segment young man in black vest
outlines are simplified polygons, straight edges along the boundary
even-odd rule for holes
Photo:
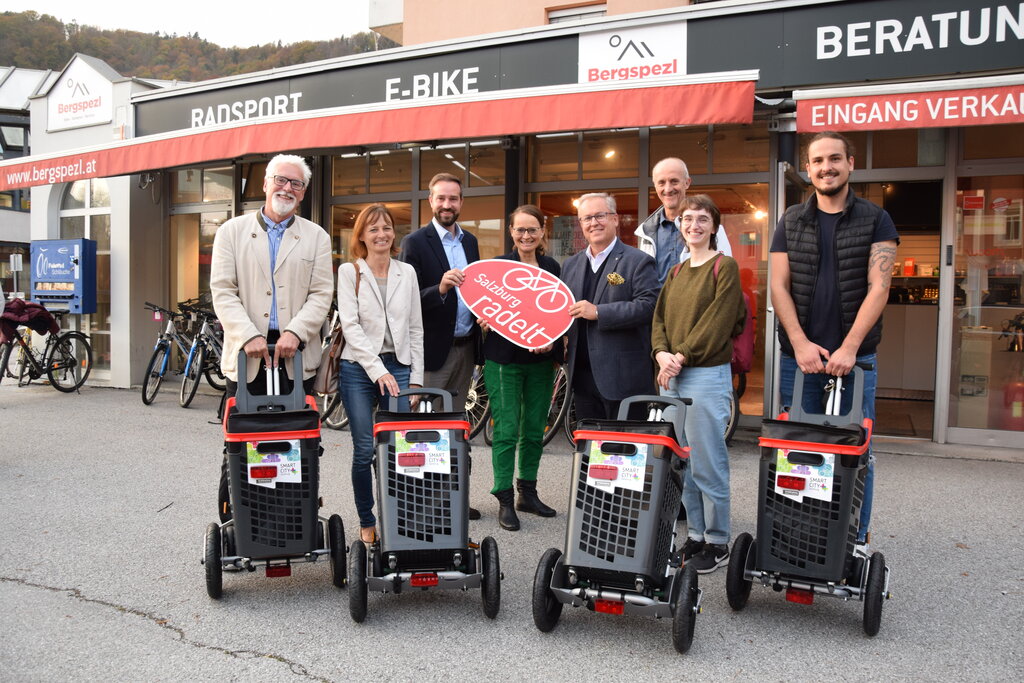
[[[816,191],[806,202],[789,208],[778,224],[770,247],[772,306],[780,323],[779,336],[782,354],[779,382],[782,406],[791,406],[795,373],[798,369],[806,373],[803,406],[809,412],[822,412],[824,385],[829,376],[846,376],[858,362],[873,368],[865,372],[863,407],[865,417],[875,419],[876,349],[881,337],[881,316],[886,304],[899,237],[890,215],[877,205],[856,196],[848,182],[855,163],[850,141],[836,132],[820,132],[809,143],[806,170]],[[874,461],[873,454],[869,459],[857,541],[866,545],[872,504]],[[841,411],[848,411],[848,402],[844,400]]]

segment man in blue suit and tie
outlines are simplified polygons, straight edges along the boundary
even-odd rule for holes
[[[406,237],[402,244],[402,259],[416,270],[420,290],[424,332],[424,387],[444,389],[452,394],[454,407],[460,408],[464,405],[475,365],[482,361],[480,351],[480,330],[473,315],[454,289],[464,281],[463,267],[480,259],[476,236],[462,230],[458,223],[463,198],[461,178],[447,173],[439,173],[430,180],[428,199],[433,215],[432,221]],[[470,519],[479,519],[479,511],[470,507]]]
[[[577,299],[569,312],[576,321],[569,331],[567,364],[574,392],[576,417],[615,419],[621,399],[635,395],[656,393],[651,353],[651,321],[660,289],[654,258],[618,240],[619,221],[614,197],[603,193],[591,193],[580,197],[577,209],[581,228],[589,247],[564,261],[561,277]]]

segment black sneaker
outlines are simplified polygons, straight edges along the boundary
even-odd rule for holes
[[[695,539],[688,537],[680,551],[684,562],[688,561],[702,551],[705,545],[705,541]]]
[[[727,545],[721,545],[705,543],[703,549],[692,559],[692,563],[698,574],[707,574],[724,565],[728,562],[729,554],[729,549]]]

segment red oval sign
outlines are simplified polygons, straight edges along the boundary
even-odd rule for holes
[[[466,279],[458,289],[459,295],[473,313],[480,319],[487,321],[491,328],[516,345],[529,349],[543,348],[563,336],[573,321],[568,312],[575,299],[568,287],[554,275],[534,265],[503,259],[490,259],[475,262],[463,269]]]

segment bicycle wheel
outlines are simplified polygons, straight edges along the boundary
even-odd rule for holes
[[[740,414],[739,401],[739,397],[736,391],[733,391],[731,395],[730,411],[725,431],[725,442],[729,444],[736,430],[738,423]]]
[[[205,345],[199,344],[194,346],[191,359],[188,363],[183,376],[179,399],[180,407],[187,408],[193,399],[202,376],[206,355],[206,349]]]
[[[349,420],[342,401],[340,391],[325,401],[326,404],[322,419],[324,423],[330,428],[336,430],[341,430],[348,426]]]
[[[214,389],[218,391],[226,391],[226,379],[221,370],[219,358],[207,357],[205,364],[204,375],[209,385]]]
[[[59,335],[47,358],[47,376],[52,386],[61,392],[72,392],[78,390],[87,379],[91,370],[92,362],[92,350],[86,335],[77,331],[70,331]]]
[[[5,376],[13,377],[13,375],[8,373],[8,363],[11,353],[13,347],[13,343],[6,343],[0,350],[0,381],[1,383]]]
[[[564,411],[564,416],[562,424],[565,435],[571,446],[574,446],[573,433],[576,427],[576,414],[573,395],[571,389],[567,389],[566,407]]]
[[[484,428],[489,411],[489,396],[485,387],[483,367],[478,365],[474,371],[472,382],[468,391],[465,406],[465,411],[471,426],[470,438],[474,437]]]
[[[142,384],[142,400],[145,405],[150,405],[153,401],[159,390],[169,357],[170,349],[169,345],[165,343],[160,343],[154,351],[147,367],[146,371]]]
[[[546,446],[554,437],[563,421],[568,407],[570,393],[568,389],[567,376],[565,369],[560,365],[557,370],[554,378],[552,398],[548,413],[548,417],[542,442]]]

